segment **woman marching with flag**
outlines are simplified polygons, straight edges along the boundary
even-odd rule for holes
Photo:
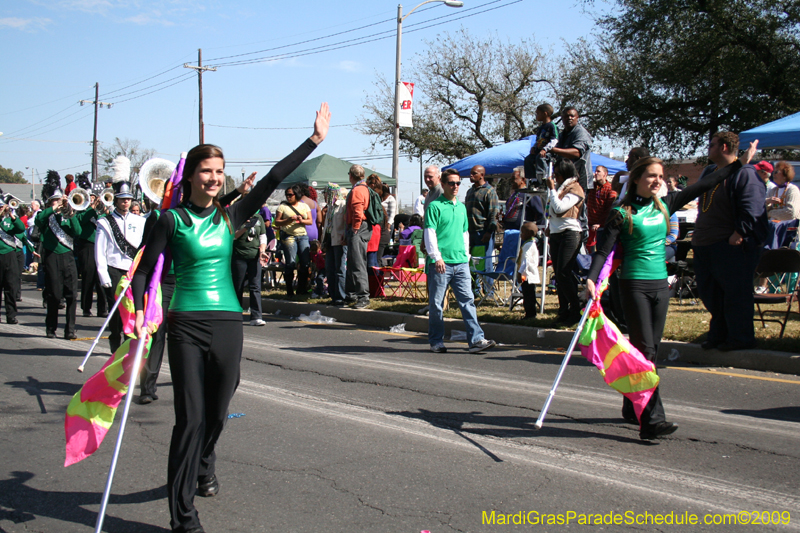
[[[641,158],[631,170],[628,190],[620,205],[611,211],[592,262],[587,281],[587,296],[595,300],[598,292],[595,285],[606,259],[619,241],[625,254],[619,271],[623,308],[628,327],[631,344],[654,364],[666,320],[669,298],[664,243],[668,232],[670,215],[705,192],[713,189],[749,161],[756,151],[756,140],[741,158],[682,191],[660,200],[657,194],[663,182],[663,162],[655,157]],[[672,433],[678,429],[677,424],[667,421],[657,386],[638,419],[632,402],[626,397],[623,402],[622,415],[627,422],[640,425],[640,439],[652,440]]]
[[[219,484],[215,475],[215,444],[224,427],[229,403],[240,380],[240,361],[243,343],[242,310],[231,279],[231,260],[234,231],[258,210],[277,187],[325,138],[329,129],[330,114],[327,103],[323,103],[317,113],[312,136],[276,165],[253,188],[249,194],[230,207],[222,208],[217,198],[225,178],[223,150],[213,145],[199,145],[188,152],[184,169],[182,204],[160,217],[148,239],[141,261],[132,282],[136,316],[135,334],[141,339],[144,320],[144,297],[149,277],[161,252],[168,248],[173,260],[176,284],[169,311],[168,353],[174,389],[175,420],[168,460],[168,491],[172,531],[184,533],[203,533],[193,501],[196,492],[202,496],[213,496],[219,491]]]

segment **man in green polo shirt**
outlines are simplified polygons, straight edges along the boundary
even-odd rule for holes
[[[425,213],[425,228],[424,233],[425,245],[428,252],[427,267],[429,286],[429,342],[433,353],[445,353],[447,349],[443,342],[444,335],[443,302],[446,289],[450,285],[458,302],[466,328],[470,353],[479,353],[497,345],[494,341],[485,339],[483,331],[478,322],[471,286],[471,280],[468,262],[469,234],[466,207],[458,201],[457,194],[461,179],[456,171],[450,169],[442,175],[441,185],[444,193],[429,205]]]

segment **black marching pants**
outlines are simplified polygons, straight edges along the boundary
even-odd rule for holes
[[[659,344],[664,330],[669,302],[669,288],[666,280],[630,280],[620,279],[621,301],[628,329],[630,342],[636,348],[649,360],[655,363]],[[643,412],[640,422],[642,427],[657,424],[666,420],[664,409],[660,397],[660,385],[655,390]],[[623,411],[626,417],[630,416],[636,418],[632,402],[624,397],[623,406]]]
[[[55,334],[58,324],[58,315],[59,307],[62,297],[66,302],[66,315],[65,336],[75,332],[75,322],[77,287],[77,269],[72,250],[66,253],[58,254],[49,251],[45,251],[44,261],[47,304],[46,323],[46,330],[50,333]]]
[[[10,252],[5,254],[0,254],[0,290],[5,298],[6,315],[7,319],[12,319],[16,318],[17,312],[17,299],[20,293],[21,287],[21,276],[18,265],[17,258],[15,253]]]
[[[215,445],[224,427],[230,401],[239,383],[240,375],[240,363],[243,341],[243,328],[240,320],[189,319],[181,317],[182,313],[172,313],[169,317],[168,355],[174,390],[175,424],[170,445],[168,467],[168,495],[173,531],[185,531],[199,527],[199,517],[193,503],[199,479],[215,474]]]
[[[115,353],[122,343],[123,333],[122,320],[119,313],[119,308],[117,308],[111,318],[109,325],[109,342],[111,353]],[[115,292],[120,279],[128,272],[108,265],[107,270],[113,286],[104,289],[108,308],[110,310],[113,306],[115,302]]]
[[[82,239],[75,239],[75,250],[81,270],[81,308],[84,314],[91,311],[94,292],[97,292],[97,309],[98,315],[106,314],[108,309],[106,295],[99,281],[95,257],[95,247],[93,242]]]
[[[568,318],[580,319],[580,301],[579,301],[577,280],[575,276],[575,271],[577,264],[577,257],[581,242],[581,236],[579,232],[570,230],[557,233],[551,233],[550,238],[550,253],[553,263],[559,305],[558,318],[562,319]]]
[[[168,325],[167,321],[168,311],[175,286],[175,279],[174,274],[166,276],[161,284],[163,322],[153,337],[148,357],[140,372],[140,394],[154,396],[157,391],[157,380],[162,363]]]

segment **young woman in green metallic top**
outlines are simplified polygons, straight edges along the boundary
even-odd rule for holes
[[[631,342],[645,357],[654,362],[665,324],[669,300],[664,241],[668,232],[670,215],[700,195],[713,189],[749,161],[755,152],[757,140],[739,160],[717,171],[684,190],[660,200],[657,194],[663,182],[663,162],[655,157],[641,158],[631,170],[628,191],[620,205],[611,211],[592,263],[587,282],[587,296],[594,298],[596,294],[595,282],[608,255],[617,243],[621,243],[623,260],[619,272],[622,303]],[[632,404],[626,397],[623,402],[622,416],[628,422],[640,425],[640,438],[650,440],[673,433],[679,426],[666,420],[658,386],[642,414],[641,420],[637,420]]]
[[[217,197],[225,178],[222,150],[212,145],[198,145],[188,153],[184,169],[182,204],[159,218],[150,234],[132,284],[136,311],[135,335],[141,339],[143,319],[143,297],[149,276],[160,253],[168,247],[171,254],[175,277],[175,290],[168,312],[168,354],[174,389],[175,420],[169,452],[167,485],[172,531],[183,533],[200,533],[204,532],[193,503],[195,494],[213,497],[220,489],[215,473],[215,444],[223,429],[229,403],[239,383],[241,354],[243,345],[242,310],[233,286],[231,265],[234,230],[255,214],[284,178],[297,168],[327,135],[330,117],[327,104],[322,104],[315,121],[313,135],[274,167],[253,188],[248,195],[229,207],[223,208]]]

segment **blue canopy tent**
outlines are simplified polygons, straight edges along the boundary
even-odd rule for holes
[[[493,147],[467,157],[443,168],[442,170],[454,168],[462,175],[467,175],[473,166],[480,165],[484,167],[488,175],[495,174],[511,174],[514,168],[522,165],[525,157],[530,153],[531,144],[536,140],[535,134],[522,139]],[[610,175],[612,175],[619,171],[625,171],[626,167],[624,162],[614,160],[592,152],[591,157],[592,170],[601,165],[607,167]]]
[[[788,116],[743,132],[739,135],[740,145],[746,147],[748,144],[758,138],[759,142],[758,149],[768,148],[775,149],[800,149],[800,113],[796,113]]]

